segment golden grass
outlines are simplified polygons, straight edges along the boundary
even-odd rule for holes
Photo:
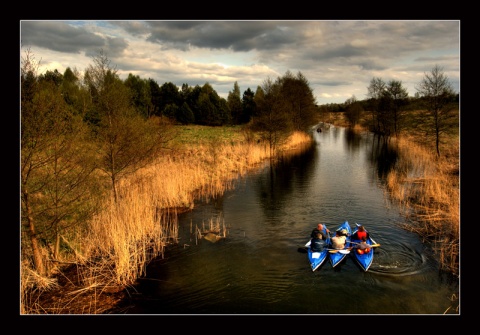
[[[112,269],[114,269],[114,282],[121,285],[128,285],[145,273],[146,266],[154,257],[163,256],[164,248],[170,243],[177,243],[177,210],[193,209],[196,199],[221,195],[232,186],[233,180],[246,173],[250,169],[268,158],[268,152],[262,144],[254,143],[231,144],[231,141],[225,141],[209,139],[191,147],[178,148],[174,153],[160,157],[151,165],[138,171],[135,175],[121,182],[119,189],[119,200],[116,204],[111,200],[107,200],[103,211],[92,220],[83,251],[89,259],[99,255],[112,261]]]
[[[145,274],[146,267],[151,260],[157,257],[163,257],[165,248],[172,243],[178,243],[178,232],[177,211],[194,209],[195,201],[221,195],[233,186],[233,182],[239,177],[267,162],[270,157],[268,147],[265,143],[254,140],[240,129],[227,129],[233,133],[226,135],[225,129],[217,128],[221,133],[217,138],[211,128],[195,126],[195,138],[203,138],[190,145],[181,144],[183,140],[175,142],[175,151],[160,157],[151,165],[138,171],[130,177],[121,181],[118,190],[118,199],[116,203],[110,198],[106,198],[99,213],[87,224],[87,228],[71,234],[68,244],[74,252],[69,256],[68,263],[77,264],[78,283],[72,283],[73,289],[67,295],[72,296],[54,306],[43,307],[37,298],[55,283],[47,278],[33,277],[30,269],[23,269],[21,279],[22,283],[21,314],[61,313],[68,309],[68,304],[82,296],[89,295],[88,305],[83,312],[92,314],[105,311],[96,304],[101,295],[111,286],[127,286],[133,284],[137,278]],[[211,219],[207,227],[195,228],[197,238],[205,237],[209,233],[215,233],[215,239],[226,237],[226,228],[221,218]],[[312,140],[309,135],[294,133],[281,150],[285,151]]]
[[[399,138],[397,140],[399,151],[399,159],[394,170],[387,176],[387,184],[391,197],[403,206],[405,215],[409,219],[409,223],[404,225],[404,228],[415,232],[432,244],[438,256],[442,268],[458,275],[459,271],[459,238],[460,220],[459,167],[454,163],[459,161],[458,148],[460,144],[453,142],[445,151],[449,153],[437,158],[436,152],[411,139]]]

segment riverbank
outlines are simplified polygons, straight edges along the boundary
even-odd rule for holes
[[[147,264],[156,257],[163,257],[165,248],[178,242],[176,217],[179,212],[193,209],[197,200],[221,195],[231,187],[234,180],[272,159],[269,145],[244,132],[241,128],[223,128],[190,126],[179,129],[179,135],[168,154],[161,156],[152,164],[138,171],[129,178],[120,182],[118,203],[105,199],[98,214],[88,223],[88,227],[76,238],[67,242],[71,253],[50,266],[52,275],[48,278],[42,278],[37,275],[22,262],[22,288],[21,314],[99,314],[120,313],[129,307],[125,305],[135,293],[133,287],[137,278],[144,274]],[[285,152],[312,140],[311,134],[293,133],[276,153]]]
[[[388,138],[397,148],[397,158],[394,169],[388,173],[386,187],[390,198],[398,203],[402,209],[407,222],[402,227],[419,235],[425,243],[429,245],[436,254],[442,270],[459,277],[460,273],[459,263],[460,253],[460,149],[459,128],[442,137],[441,145],[441,156],[437,155],[434,143],[425,140],[425,134],[418,132],[414,129],[405,128],[398,137]],[[347,127],[350,126],[342,113],[337,113],[326,121],[338,126]],[[358,132],[367,131],[365,124],[368,124],[368,120],[363,120],[352,129]]]
[[[123,200],[120,206],[107,203],[104,211],[92,220],[87,237],[76,260],[69,265],[65,262],[51,278],[43,278],[44,284],[31,294],[25,297],[22,314],[123,314],[130,309],[129,303],[136,295],[134,284],[150,260],[163,255],[163,251],[170,243],[177,243],[174,218],[179,211],[194,209],[196,199],[213,195],[220,195],[231,186],[230,182],[270,159],[265,144],[257,141],[246,141],[241,133],[235,132],[220,140],[215,137],[197,141],[195,146],[186,148],[179,145],[172,153],[161,158],[154,164],[141,170],[133,177],[123,182],[120,193]],[[451,242],[449,246],[458,246],[459,239],[458,200],[458,188],[459,155],[452,140],[452,150],[445,160],[434,160],[427,149],[412,141],[397,139],[399,155],[409,171],[416,171],[415,175],[404,173],[388,176],[388,192],[401,203],[411,222],[404,228],[416,231],[434,246],[443,236],[439,232],[450,234]],[[455,262],[459,258],[450,250],[449,255],[438,250],[446,270],[455,270]],[[311,139],[307,136],[297,134],[297,138],[291,138],[286,150]],[[93,262],[95,251],[105,256],[102,261]],[[431,241],[426,239],[433,233],[437,233]],[[360,126],[356,131],[365,131]],[[35,276],[25,269],[26,274]]]

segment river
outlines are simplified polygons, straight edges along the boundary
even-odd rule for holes
[[[140,279],[136,288],[135,305],[128,313],[134,314],[203,315],[294,315],[359,314],[390,315],[459,314],[459,280],[441,271],[430,250],[415,233],[400,228],[405,221],[398,206],[390,201],[384,187],[384,178],[397,159],[397,153],[388,143],[370,134],[356,134],[342,127],[323,125],[321,132],[313,131],[314,143],[295,154],[288,155],[274,165],[266,165],[236,181],[234,188],[218,198],[198,203],[194,210],[179,215],[179,243],[167,249],[164,258],[153,261],[149,266],[145,277]],[[365,273],[350,254],[334,269],[328,260],[316,272],[311,270],[306,253],[301,248],[308,241],[311,230],[321,221],[332,231],[346,220],[353,228],[356,222],[365,225],[379,247],[374,249],[374,260],[369,270]],[[220,225],[225,236],[217,240],[199,239],[194,232],[214,222]]]

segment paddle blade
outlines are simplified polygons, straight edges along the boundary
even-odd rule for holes
[[[379,247],[382,245],[378,244],[375,244],[371,245],[371,247]]]
[[[301,253],[307,253],[307,249],[304,247],[299,247],[297,251]]]
[[[334,253],[349,254],[350,252],[350,250],[338,249],[340,250],[329,250],[329,253]]]

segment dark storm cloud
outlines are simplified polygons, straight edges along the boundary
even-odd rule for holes
[[[103,49],[107,54],[110,57],[114,57],[121,56],[124,51],[128,48],[128,44],[125,39],[121,38],[117,38],[107,37],[105,39],[105,45]],[[85,52],[87,56],[91,56],[98,55],[98,49],[87,49],[89,50]]]
[[[63,22],[47,21],[23,21],[21,24],[21,39],[22,45],[30,45],[67,53],[79,53],[84,50],[89,48],[96,47],[100,48],[104,46],[105,40],[89,32],[82,28],[77,28]]]
[[[356,47],[349,44],[345,44],[338,47],[313,49],[307,50],[303,53],[291,59],[288,63],[291,67],[298,66],[305,68],[308,68],[320,64],[331,64],[328,66],[356,66],[364,70],[370,70],[381,71],[387,68],[381,59],[382,58],[370,57],[370,51],[363,47]],[[268,54],[264,56],[268,58]]]
[[[21,21],[21,42],[22,46],[34,46],[64,53],[70,53],[79,54],[84,52],[86,56],[92,56],[98,54],[98,51],[102,49],[110,56],[119,56],[128,46],[124,38],[104,38],[93,33],[82,27],[76,27],[61,21]]]
[[[385,54],[391,55],[395,53],[399,56],[402,54],[424,50],[457,48],[459,40],[458,22],[454,21],[449,22],[443,21],[401,21],[403,22],[392,21],[378,22],[374,21],[366,25],[366,29],[361,31],[365,37],[376,41],[376,50],[380,51]]]
[[[296,25],[296,23],[289,22],[229,21],[214,21],[210,22],[196,21],[183,21],[179,22],[163,21],[147,21],[149,35],[147,40],[153,43],[161,43],[164,47],[177,48],[183,50],[187,50],[193,47],[212,49],[230,49],[234,51],[267,50],[277,49],[287,44],[295,42],[298,37],[294,31],[287,27]],[[121,26],[130,32],[134,31],[138,33],[138,28]]]

